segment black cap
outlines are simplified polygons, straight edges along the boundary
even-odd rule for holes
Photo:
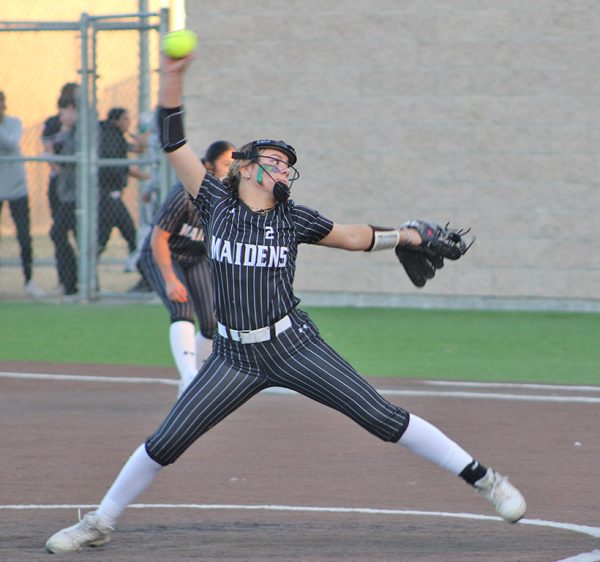
[[[246,159],[254,161],[258,159],[260,149],[267,148],[271,148],[282,151],[284,153],[288,156],[288,162],[291,167],[297,162],[296,150],[293,147],[282,140],[260,139],[261,140],[256,140],[251,143],[251,152],[233,152],[233,159]]]

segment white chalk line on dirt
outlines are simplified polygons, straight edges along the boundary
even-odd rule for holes
[[[423,384],[434,386],[478,387],[493,388],[519,388],[549,390],[557,390],[575,392],[596,392],[600,393],[600,386],[578,385],[559,385],[535,383],[506,383],[484,382],[460,381],[424,380]]]
[[[289,511],[374,514],[391,515],[408,515],[498,521],[503,522],[499,517],[462,513],[433,512],[406,510],[388,510],[369,508],[351,508],[280,506],[207,505],[197,504],[132,504],[129,508],[140,509],[197,509],[207,510],[211,509]],[[531,401],[598,403],[600,399],[587,396],[572,396],[568,397],[470,392],[418,391],[406,390],[402,391],[379,389],[380,394],[415,396],[443,396],[452,397]],[[85,375],[67,375],[0,372],[0,378],[36,379],[95,382],[113,382],[135,384],[160,384],[173,386],[178,385],[178,380],[159,378],[93,376]],[[437,386],[532,389],[589,392],[600,392],[600,387],[590,386],[579,386],[513,383],[468,382],[456,381],[421,381],[423,384]],[[534,519],[523,519],[518,524],[556,528],[588,535],[596,538],[600,538],[600,528],[588,526]],[[0,505],[0,510],[53,509],[94,509],[96,505],[64,505]],[[595,550],[588,553],[583,553],[556,562],[598,562],[600,558],[600,550]],[[285,388],[275,387],[263,391],[272,394],[297,394]]]
[[[377,389],[379,393],[385,396],[448,397],[474,399],[483,399],[540,402],[581,403],[596,404],[600,403],[600,397],[582,396],[533,395],[484,392],[450,391],[409,390]],[[67,381],[102,382],[137,384],[158,384],[174,386],[180,381],[173,379],[153,378],[82,375],[48,374],[32,373],[0,372],[0,378],[10,378],[26,380],[44,380]],[[268,394],[297,394],[293,391],[279,387],[273,387],[262,391]],[[494,385],[494,383],[476,383],[480,386]],[[422,381],[426,384],[431,384],[438,381]],[[536,388],[548,388],[543,385],[537,385]],[[520,385],[515,384],[514,388],[521,388]],[[565,388],[572,390],[573,386]],[[595,387],[589,387],[595,390]]]
[[[389,396],[417,396],[448,397],[474,399],[486,399],[516,401],[541,402],[576,403],[583,403],[596,404],[600,403],[600,397],[576,396],[555,396],[515,394],[472,392],[444,391],[395,390],[378,390],[381,394]]]
[[[178,509],[201,510],[234,510],[257,511],[276,511],[314,513],[345,513],[375,515],[385,515],[439,517],[499,522],[506,524],[500,517],[468,513],[460,513],[432,511],[347,507],[329,507],[307,506],[271,505],[209,504],[131,504],[127,509]],[[600,539],[600,527],[596,527],[538,519],[521,519],[517,524],[553,528],[574,532]],[[99,507],[94,504],[87,505],[69,504],[0,504],[0,510],[32,510],[93,509]]]
[[[45,380],[68,381],[101,382],[110,382],[136,384],[153,384],[178,385],[180,381],[173,379],[133,377],[119,377],[105,376],[83,375],[50,374],[30,373],[8,372],[0,372],[0,378],[11,378],[29,380]]]
[[[573,557],[562,559],[556,562],[596,562],[600,561],[600,550],[596,550],[586,553],[582,553]]]

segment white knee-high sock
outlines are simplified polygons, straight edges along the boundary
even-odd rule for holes
[[[102,500],[97,510],[97,514],[103,522],[110,526],[114,527],[117,520],[126,507],[142,492],[147,489],[163,466],[151,459],[145,449],[145,444],[141,444],[135,451],[123,467],[112,485]]]
[[[411,413],[408,427],[400,439],[398,443],[415,453],[456,475],[460,474],[467,465],[473,462],[473,457],[433,425],[421,418]]]
[[[208,338],[204,337],[201,332],[196,332],[196,367],[198,371],[201,368],[205,361],[211,353],[213,345],[213,340]]]
[[[182,391],[191,382],[197,373],[196,360],[196,352],[195,327],[194,323],[187,321],[178,321],[170,324],[170,343],[173,356],[181,378],[181,382],[180,386]]]

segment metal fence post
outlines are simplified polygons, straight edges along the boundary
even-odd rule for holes
[[[98,149],[97,142],[99,119],[98,106],[97,83],[98,74],[97,69],[97,38],[96,21],[93,17],[87,26],[92,30],[91,56],[90,58],[91,66],[88,70],[88,74],[91,78],[90,84],[91,102],[89,106],[88,117],[89,122],[87,143],[89,152],[88,177],[87,189],[89,194],[90,206],[88,217],[88,223],[89,241],[87,258],[89,271],[89,289],[90,299],[96,300],[100,289],[99,285],[98,262],[98,225],[99,207],[98,166]]]
[[[90,234],[89,223],[90,209],[91,205],[88,186],[89,178],[89,102],[88,33],[89,17],[87,13],[82,13],[80,20],[81,46],[81,84],[78,123],[77,174],[78,180],[76,214],[78,247],[79,245],[79,265],[78,269],[79,287],[79,295],[86,300],[90,300],[89,251]]]
[[[139,88],[138,115],[142,116],[150,110],[150,73],[149,50],[149,30],[147,29],[148,19],[147,13],[148,9],[148,0],[140,0],[139,5],[139,10],[142,15],[141,18],[140,41],[139,62],[140,75],[139,78]]]
[[[164,199],[169,188],[176,180],[175,174],[172,168],[167,161],[165,153],[161,149],[159,156],[160,198],[161,202]],[[162,38],[169,30],[169,8],[161,8],[160,13],[159,33]]]

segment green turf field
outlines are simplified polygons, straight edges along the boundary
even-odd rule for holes
[[[467,380],[545,382],[569,384],[600,384],[600,314],[393,309],[307,308],[325,339],[364,375]],[[127,364],[173,367],[168,341],[168,316],[162,305],[90,305],[1,302],[0,307],[0,360],[83,363]]]

